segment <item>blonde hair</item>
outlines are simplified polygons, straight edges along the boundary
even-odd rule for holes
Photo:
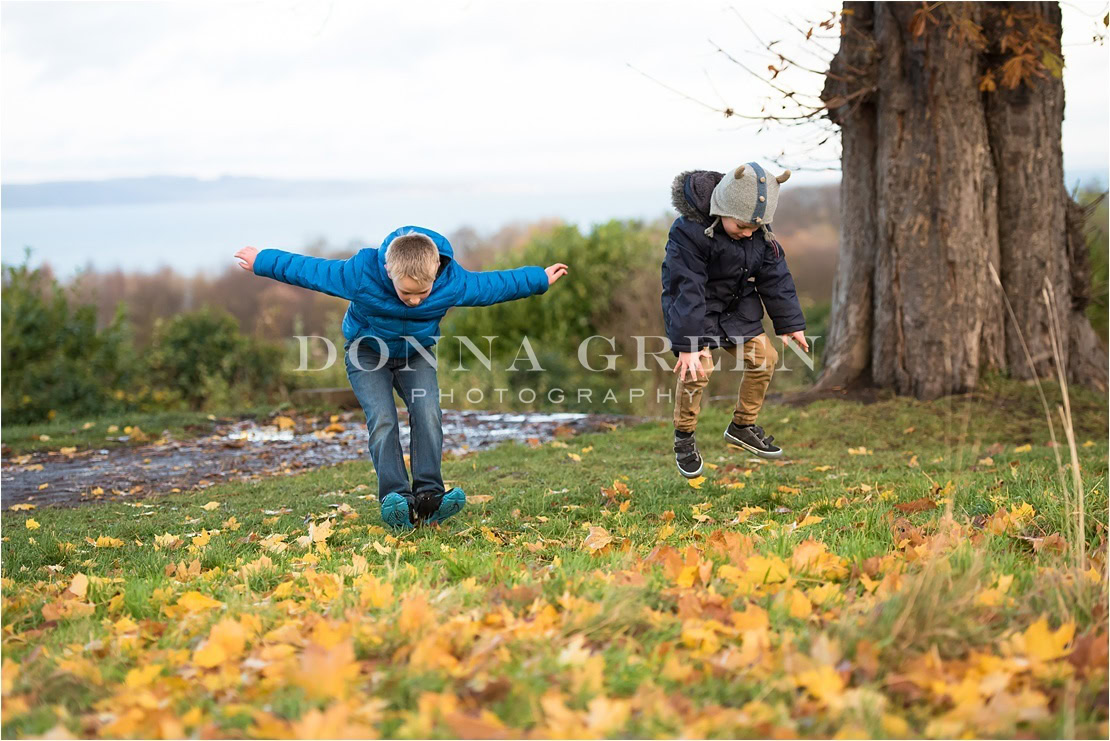
[[[439,267],[439,254],[434,242],[426,235],[415,233],[396,237],[387,247],[385,261],[388,275],[395,280],[405,277],[421,282],[433,282]]]

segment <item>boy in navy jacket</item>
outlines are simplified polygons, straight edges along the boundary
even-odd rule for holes
[[[567,265],[529,266],[509,270],[470,272],[455,261],[451,244],[440,234],[420,227],[405,226],[386,237],[380,248],[364,248],[350,258],[337,260],[310,257],[274,249],[243,248],[236,253],[242,267],[258,275],[350,300],[342,323],[348,379],[366,415],[369,438],[369,450],[379,481],[379,499],[383,521],[397,529],[410,529],[420,523],[438,523],[462,510],[466,495],[460,487],[445,492],[441,471],[442,449],[441,411],[433,347],[439,337],[439,321],[453,306],[484,306],[540,294],[567,272]],[[400,441],[394,389],[402,396],[410,414],[412,481],[410,485]]]
[[[764,307],[782,341],[792,340],[808,351],[804,333],[805,321],[782,249],[770,230],[780,186],[791,175],[788,170],[775,178],[756,162],[748,162],[727,173],[690,171],[679,174],[672,184],[672,202],[680,215],[671,227],[662,270],[662,307],[666,333],[679,360],[674,369],[678,376],[674,417],[674,450],[680,474],[693,479],[702,473],[703,464],[694,436],[703,390],[714,367],[711,349],[720,348],[730,352],[744,372],[733,419],[724,432],[725,440],[764,458],[780,458],[783,453],[755,422],[779,357],[762,327]]]

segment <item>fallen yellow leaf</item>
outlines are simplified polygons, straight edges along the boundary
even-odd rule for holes
[[[1031,658],[1041,661],[1049,661],[1066,656],[1071,651],[1065,647],[1071,642],[1075,632],[1075,622],[1064,623],[1055,631],[1050,630],[1046,616],[1042,615],[1038,620],[1029,627],[1021,637],[1025,654]]]
[[[84,573],[77,573],[74,576],[68,589],[71,592],[79,599],[84,599],[86,595],[89,584],[89,579]]]
[[[603,550],[612,543],[613,539],[612,535],[603,527],[594,526],[589,528],[589,532],[582,545],[592,553],[596,553]]]
[[[188,612],[199,612],[205,610],[223,607],[223,603],[217,600],[211,598],[197,591],[189,591],[182,595],[178,600],[176,604],[181,607],[185,608]]]

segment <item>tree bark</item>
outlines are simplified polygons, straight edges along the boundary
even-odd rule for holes
[[[1061,348],[1070,379],[1106,390],[1106,352],[1083,313],[1089,271],[1078,216],[1064,187],[1061,142],[1063,87],[1060,77],[1048,75],[1029,86],[980,92],[982,74],[1006,58],[998,41],[1007,30],[1001,15],[1009,3],[960,3],[954,13],[928,19],[921,34],[910,31],[920,4],[847,2],[841,47],[830,67],[823,97],[842,134],[841,248],[820,390],[867,383],[926,399],[974,389],[983,370],[1000,369],[1022,378],[1031,374],[1017,335],[1020,331],[1031,349],[1038,375],[1054,374],[1047,309],[1041,297],[1046,279],[1056,295]],[[1059,34],[1060,14],[1057,3],[1014,3],[1023,12],[1034,11]],[[957,18],[982,28],[985,43],[980,47],[952,29]],[[1017,317],[1017,326],[1010,322],[988,266],[994,264]]]

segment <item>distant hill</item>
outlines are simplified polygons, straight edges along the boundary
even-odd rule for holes
[[[163,176],[87,181],[67,181],[26,184],[3,184],[0,188],[0,199],[4,208],[117,205],[177,202],[195,202],[266,198],[329,196],[344,196],[374,191],[390,186],[384,182],[327,180],[288,180],[251,177],[226,176],[209,180],[190,177]]]

